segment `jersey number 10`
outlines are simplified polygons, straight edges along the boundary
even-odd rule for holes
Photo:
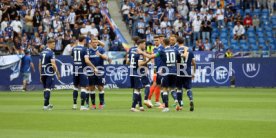
[[[170,53],[166,53],[166,59],[167,57],[166,62],[168,64],[175,63],[176,62],[175,53],[171,52]]]

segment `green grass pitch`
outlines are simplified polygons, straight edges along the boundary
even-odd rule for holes
[[[42,111],[43,96],[42,92],[0,92],[0,138],[11,138],[15,137],[26,138],[82,138],[86,137],[99,138],[195,138],[207,137],[226,138],[276,138],[276,89],[250,88],[193,88],[195,103],[195,112],[189,112],[187,98],[185,94],[184,110],[180,112],[176,112],[172,106],[170,113],[162,113],[160,109],[147,109],[146,112],[133,113],[129,111],[131,103],[132,91],[129,89],[106,90],[106,105],[104,110],[76,111],[72,110],[72,91],[53,91],[51,97],[51,102],[54,106],[54,111]],[[170,96],[170,104],[173,100]]]

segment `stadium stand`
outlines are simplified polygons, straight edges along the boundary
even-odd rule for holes
[[[274,1],[263,1],[259,2],[255,1],[233,0],[195,0],[197,1],[189,0],[162,0],[158,1],[154,0],[144,0],[140,1],[134,0],[121,0],[121,9],[122,15],[131,35],[134,36],[138,36],[146,39],[148,44],[152,44],[153,42],[152,36],[155,35],[164,34],[168,38],[171,34],[175,34],[179,36],[184,37],[186,41],[186,45],[195,49],[197,39],[203,39],[206,37],[210,40],[213,46],[218,36],[224,46],[224,50],[230,48],[235,51],[257,51],[259,50],[274,51],[276,46],[275,40],[276,28],[276,17],[274,14],[274,9],[275,5]],[[203,33],[206,27],[211,27],[207,36]],[[242,25],[236,25],[238,21]],[[198,15],[200,17],[198,22],[197,19]],[[217,51],[214,48],[209,50]],[[212,22],[209,24],[206,22],[208,21]],[[192,31],[192,35],[188,34]],[[198,38],[198,34],[200,34],[200,38]],[[199,32],[196,31],[200,28]]]
[[[0,38],[0,55],[15,54],[19,54],[28,49],[30,50],[32,55],[36,55],[40,53],[45,46],[48,39],[53,38],[56,40],[55,54],[61,54],[67,45],[71,43],[75,43],[79,35],[85,35],[87,41],[88,41],[95,37],[102,41],[105,45],[104,47],[106,51],[125,51],[121,43],[117,38],[110,24],[106,19],[102,12],[104,10],[108,12],[108,0],[64,0],[66,1],[58,0],[13,0],[12,2],[8,0],[4,0],[0,2],[0,19],[1,23]]]

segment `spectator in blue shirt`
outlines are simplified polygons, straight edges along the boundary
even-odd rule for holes
[[[30,53],[30,51],[28,50],[25,51],[25,55],[22,59],[21,66],[21,72],[23,76],[23,91],[27,91],[27,83],[28,85],[31,81],[31,70],[30,70],[32,67],[32,71],[35,72],[34,63],[33,65],[32,59]]]

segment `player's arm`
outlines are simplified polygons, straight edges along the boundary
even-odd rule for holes
[[[41,71],[42,65],[41,64],[41,60],[39,60],[39,66],[38,64],[39,71],[40,77],[41,75]]]
[[[192,66],[194,67],[193,70],[192,78],[194,78],[194,74],[196,74],[196,62],[194,58],[192,60]]]
[[[89,59],[89,56],[87,55],[83,58],[85,59],[85,63],[89,66],[93,68],[96,73],[97,71],[97,69],[94,65]]]
[[[138,61],[138,65],[139,67],[144,66],[145,66],[152,60],[150,59],[146,60],[140,60]]]
[[[145,52],[139,49],[137,49],[137,53],[143,55],[145,57],[149,58],[150,59],[154,58],[153,55],[149,54],[148,54]]]
[[[57,68],[56,62],[55,59],[51,59],[51,64],[55,73],[57,74],[58,80],[60,80],[60,74]]]
[[[126,65],[130,65],[130,63],[129,58],[126,58]]]
[[[105,47],[105,43],[99,40],[98,39],[98,43],[101,47]]]
[[[35,72],[35,68],[33,62],[30,63],[30,64],[33,71],[34,72]]]

